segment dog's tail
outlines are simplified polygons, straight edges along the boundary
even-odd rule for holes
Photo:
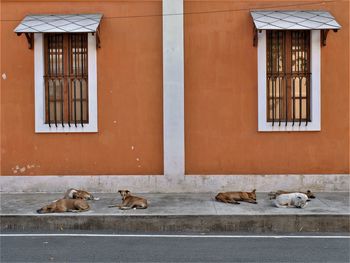
[[[119,209],[120,205],[108,205],[108,208],[117,207],[118,207]]]
[[[133,207],[129,206],[120,206],[118,207],[122,210],[129,210],[133,209]],[[134,208],[135,210],[136,208],[137,207]]]

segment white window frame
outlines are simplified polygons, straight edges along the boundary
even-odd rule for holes
[[[293,127],[291,122],[288,122],[286,127],[284,123],[279,126],[276,122],[273,126],[271,122],[267,122],[267,105],[266,94],[267,90],[266,85],[267,82],[266,77],[266,29],[258,33],[258,131],[261,132],[288,131],[321,131],[321,84],[320,80],[321,66],[321,53],[320,30],[311,30],[311,71],[310,96],[311,110],[310,114],[311,120],[306,126],[304,121],[299,127],[299,123],[295,123]]]
[[[44,55],[44,37],[43,33],[34,33],[34,74],[35,96],[35,133],[60,133],[93,132],[98,132],[97,111],[97,66],[96,37],[90,33],[88,33],[88,91],[89,97],[88,101],[89,109],[89,123],[84,123],[84,127],[78,124],[76,128],[74,124],[69,127],[67,123],[63,128],[61,124],[56,126],[51,124],[50,128],[48,124],[45,124],[45,87],[44,74],[45,70]]]

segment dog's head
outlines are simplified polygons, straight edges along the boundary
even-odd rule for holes
[[[122,197],[123,200],[128,196],[132,195],[131,194],[129,190],[118,190],[118,191]]]
[[[94,200],[94,196],[90,193],[82,190],[77,191],[73,192],[72,196],[74,200],[75,199],[90,200]]]
[[[251,192],[247,192],[249,198],[255,200],[256,202],[256,189],[255,189]]]
[[[299,208],[303,208],[307,205],[308,197],[307,195],[300,193],[298,193],[295,195],[294,202],[295,207]]]
[[[309,196],[307,197],[313,199],[317,197],[313,194],[315,193],[313,193],[309,190],[307,190],[306,195]]]
[[[45,206],[40,209],[39,208],[36,212],[41,214],[44,213],[54,213],[55,211],[56,205],[53,203],[50,204]]]

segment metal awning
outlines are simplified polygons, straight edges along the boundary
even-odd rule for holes
[[[64,14],[49,14],[45,15],[29,15],[24,18],[19,25],[15,28],[14,32],[17,33],[67,33],[96,32],[102,18],[102,14],[72,14],[68,15]]]
[[[251,15],[253,19],[256,29],[261,30],[314,30],[318,29],[320,30],[330,29],[334,30],[342,28],[340,25],[330,13],[326,11],[312,11],[306,10],[304,11],[251,11]]]
[[[263,11],[251,11],[251,15],[253,19],[255,32],[254,37],[254,45],[256,45],[257,39],[257,31],[266,30],[321,30],[322,34],[322,44],[325,45],[327,36],[329,30],[334,30],[335,32],[342,27],[329,12],[325,11],[301,10],[297,11],[283,10],[265,10]]]
[[[14,30],[18,35],[25,34],[28,40],[29,48],[32,48],[33,44],[33,33],[96,33],[98,45],[99,47],[99,25],[103,15],[101,14],[37,14],[35,15],[27,15],[21,22]]]

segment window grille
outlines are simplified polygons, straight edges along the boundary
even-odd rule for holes
[[[87,33],[76,33],[66,34],[50,33],[44,35],[45,55],[45,100],[46,110],[45,123],[51,127],[51,125],[60,125],[64,126],[79,125],[84,126],[84,123],[88,123],[88,60]]]
[[[310,79],[311,75],[310,70],[310,31],[306,30],[287,31],[283,30],[268,30],[267,33],[267,121],[272,123],[272,125],[282,125],[291,122],[293,126],[296,125],[307,124],[311,121],[310,116]]]

